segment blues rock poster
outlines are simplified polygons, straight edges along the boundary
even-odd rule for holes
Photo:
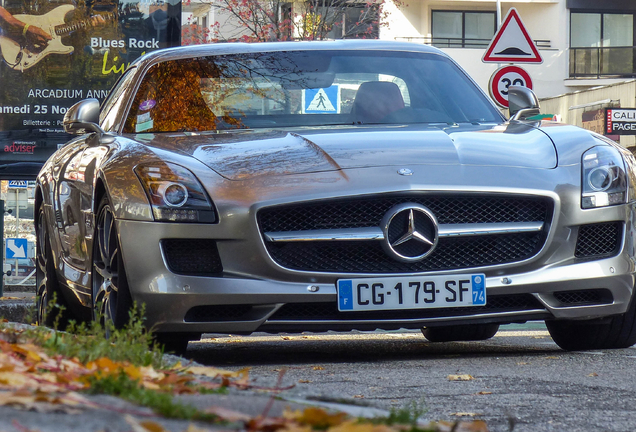
[[[128,65],[143,54],[157,49],[180,45],[181,3],[173,0],[142,0],[138,1],[116,0],[0,0],[0,178],[34,177],[42,163],[63,143],[71,137],[63,132],[62,119],[68,108],[78,101],[87,98],[97,98],[101,103],[117,79],[121,76]]]

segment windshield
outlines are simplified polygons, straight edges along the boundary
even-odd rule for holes
[[[375,51],[290,51],[213,56],[162,62],[149,69],[140,86],[125,122],[124,133],[136,133],[219,130],[228,129],[370,124],[463,123],[501,122],[502,118],[498,112],[462,71],[446,58],[435,54]]]

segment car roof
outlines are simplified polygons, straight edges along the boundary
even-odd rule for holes
[[[343,50],[369,50],[415,52],[434,53],[448,57],[445,53],[438,49],[428,45],[405,42],[378,40],[358,40],[312,41],[284,42],[269,42],[247,43],[234,42],[230,43],[218,43],[184,46],[164,49],[151,52],[137,59],[134,64],[144,69],[151,64],[163,61],[195,57],[217,55],[262,52],[294,51]]]

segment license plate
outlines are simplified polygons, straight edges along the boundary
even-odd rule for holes
[[[481,273],[470,275],[427,276],[419,277],[387,277],[337,280],[337,286],[339,311],[384,310],[481,306],[486,304],[485,276]]]

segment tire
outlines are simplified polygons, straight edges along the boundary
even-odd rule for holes
[[[106,196],[101,199],[97,212],[96,225],[94,236],[92,256],[92,308],[94,320],[100,319],[104,327],[108,331],[108,322],[112,322],[115,329],[122,329],[129,321],[133,303],[128,284],[121,251],[115,220],[112,209]]]
[[[58,282],[53,255],[50,243],[50,239],[44,212],[44,207],[40,207],[37,216],[36,226],[37,230],[36,255],[36,324],[51,327],[60,330],[65,330],[70,320],[74,318],[70,311],[69,306],[62,293]],[[56,302],[52,303],[54,297]]]
[[[629,308],[625,314],[602,319],[586,320],[550,320],[546,321],[547,328],[554,342],[561,348],[568,351],[573,351],[603,349],[615,349],[628,348],[636,343],[636,302],[632,296]]]
[[[474,325],[458,325],[423,328],[422,333],[429,341],[434,342],[470,341],[477,341],[490,339],[496,334],[499,328],[499,324],[478,324]]]

